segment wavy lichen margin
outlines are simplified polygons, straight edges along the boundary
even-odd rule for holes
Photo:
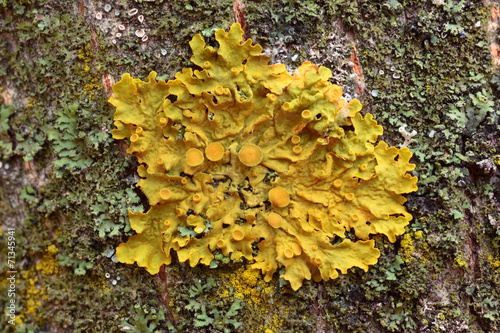
[[[190,59],[199,69],[185,68],[170,81],[156,80],[156,72],[151,72],[146,83],[125,73],[113,89],[114,96],[109,101],[115,108],[113,138],[131,140],[127,152],[138,159],[139,186],[152,206],[147,213],[129,213],[130,225],[138,233],[117,247],[116,257],[121,262],[131,264],[135,262],[152,274],[158,273],[161,266],[170,264],[173,251],[181,262],[189,261],[192,268],[199,263],[210,265],[218,252],[235,260],[243,257],[252,262],[252,267],[263,271],[265,281],[270,281],[277,270],[283,268],[282,277],[290,282],[294,291],[301,287],[304,279],[325,280],[334,279],[354,266],[364,270],[376,263],[380,254],[371,235],[383,234],[393,243],[412,218],[403,205],[406,200],[402,194],[417,191],[417,178],[407,174],[416,166],[409,163],[412,153],[406,148],[389,147],[383,140],[375,145],[383,130],[369,113],[364,117],[360,114],[361,104],[356,98],[346,103],[340,87],[329,82],[331,70],[305,62],[291,76],[283,64],[269,65],[270,59],[261,53],[262,48],[249,39],[242,43],[243,30],[235,23],[227,33],[222,29],[215,32],[218,48],[207,46],[199,33],[189,42],[194,54]]]

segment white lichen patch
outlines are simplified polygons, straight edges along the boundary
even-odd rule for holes
[[[417,134],[416,130],[414,130],[410,133],[406,131],[406,129],[407,125],[405,124],[399,128],[399,131],[401,135],[402,135],[405,141],[403,143],[400,147],[408,147],[408,145],[414,141],[413,137],[417,135]]]

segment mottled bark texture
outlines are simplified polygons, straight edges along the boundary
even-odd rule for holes
[[[5,314],[12,298],[16,303],[15,327],[8,323],[8,316],[1,316],[0,332],[177,332],[498,332],[500,328],[500,139],[499,110],[500,84],[498,42],[498,1],[436,0],[315,0],[226,1],[177,0],[133,1],[0,0],[0,221],[2,229],[0,299]],[[124,143],[111,139],[113,109],[107,102],[113,84],[124,72],[143,79],[154,69],[162,79],[172,79],[175,73],[190,65],[189,39],[199,32],[212,44],[215,29],[227,29],[235,20],[243,25],[247,37],[261,44],[274,63],[283,62],[291,72],[305,60],[330,68],[347,99],[356,97],[384,128],[383,140],[396,147],[407,145],[413,152],[419,191],[407,196],[407,208],[414,218],[403,235],[393,244],[383,237],[374,237],[382,256],[366,273],[356,268],[330,282],[307,282],[296,292],[276,276],[269,284],[244,261],[232,262],[221,257],[217,268],[191,267],[176,261],[155,277],[140,268],[115,262],[114,249],[131,235],[126,211],[143,211],[148,204],[137,189],[136,161],[124,153]],[[16,286],[14,299],[9,296],[7,252],[15,252]],[[15,228],[16,249],[8,247],[9,228]]]

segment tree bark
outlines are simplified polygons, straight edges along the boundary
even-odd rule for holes
[[[130,1],[0,0],[0,219],[2,251],[0,300],[4,309],[0,330],[7,332],[155,332],[488,332],[500,331],[500,64],[498,30],[500,4],[496,1],[438,0],[345,0],[197,1]],[[232,262],[214,269],[175,262],[153,277],[140,267],[118,263],[113,250],[132,234],[126,211],[146,211],[148,202],[135,186],[137,161],[125,153],[126,144],[111,137],[114,108],[107,104],[113,85],[125,72],[144,80],[151,70],[167,81],[190,64],[189,40],[199,32],[211,46],[215,46],[214,30],[228,29],[233,22],[241,23],[247,37],[260,44],[274,63],[284,63],[291,74],[305,60],[332,69],[332,82],[343,87],[345,99],[357,98],[384,128],[383,140],[396,147],[408,146],[413,153],[414,175],[419,176],[418,191],[407,196],[406,208],[414,216],[404,235],[393,244],[383,237],[375,238],[382,256],[366,273],[356,268],[327,283],[308,281],[296,292],[276,274],[269,284],[244,261]],[[9,294],[12,274],[15,280],[14,297]],[[11,302],[15,305],[15,318],[8,315]]]

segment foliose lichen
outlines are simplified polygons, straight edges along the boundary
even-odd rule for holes
[[[153,71],[146,83],[127,74],[114,86],[110,103],[116,107],[114,138],[131,140],[127,152],[138,158],[139,186],[146,196],[151,207],[147,213],[129,213],[130,225],[138,233],[117,248],[117,259],[124,263],[136,263],[152,274],[158,273],[162,264],[171,264],[173,249],[181,262],[189,261],[192,268],[199,263],[210,265],[218,251],[236,261],[242,257],[253,262],[252,268],[261,270],[267,282],[282,267],[282,276],[297,291],[304,279],[325,280],[338,278],[338,270],[345,274],[349,268],[358,267],[364,270],[376,263],[380,253],[370,235],[383,234],[393,243],[412,218],[403,205],[406,200],[401,194],[416,191],[417,178],[407,174],[416,166],[408,162],[412,155],[408,148],[389,147],[383,140],[374,146],[383,131],[370,114],[362,117],[360,101],[354,99],[349,102],[342,98],[342,88],[329,82],[331,70],[305,62],[291,76],[282,64],[269,65],[269,58],[261,54],[262,48],[248,40],[242,43],[243,30],[235,23],[227,34],[222,28],[214,33],[220,47],[206,46],[201,35],[196,35],[190,43],[193,53],[191,60],[199,69],[185,68],[170,81],[157,80]]]

